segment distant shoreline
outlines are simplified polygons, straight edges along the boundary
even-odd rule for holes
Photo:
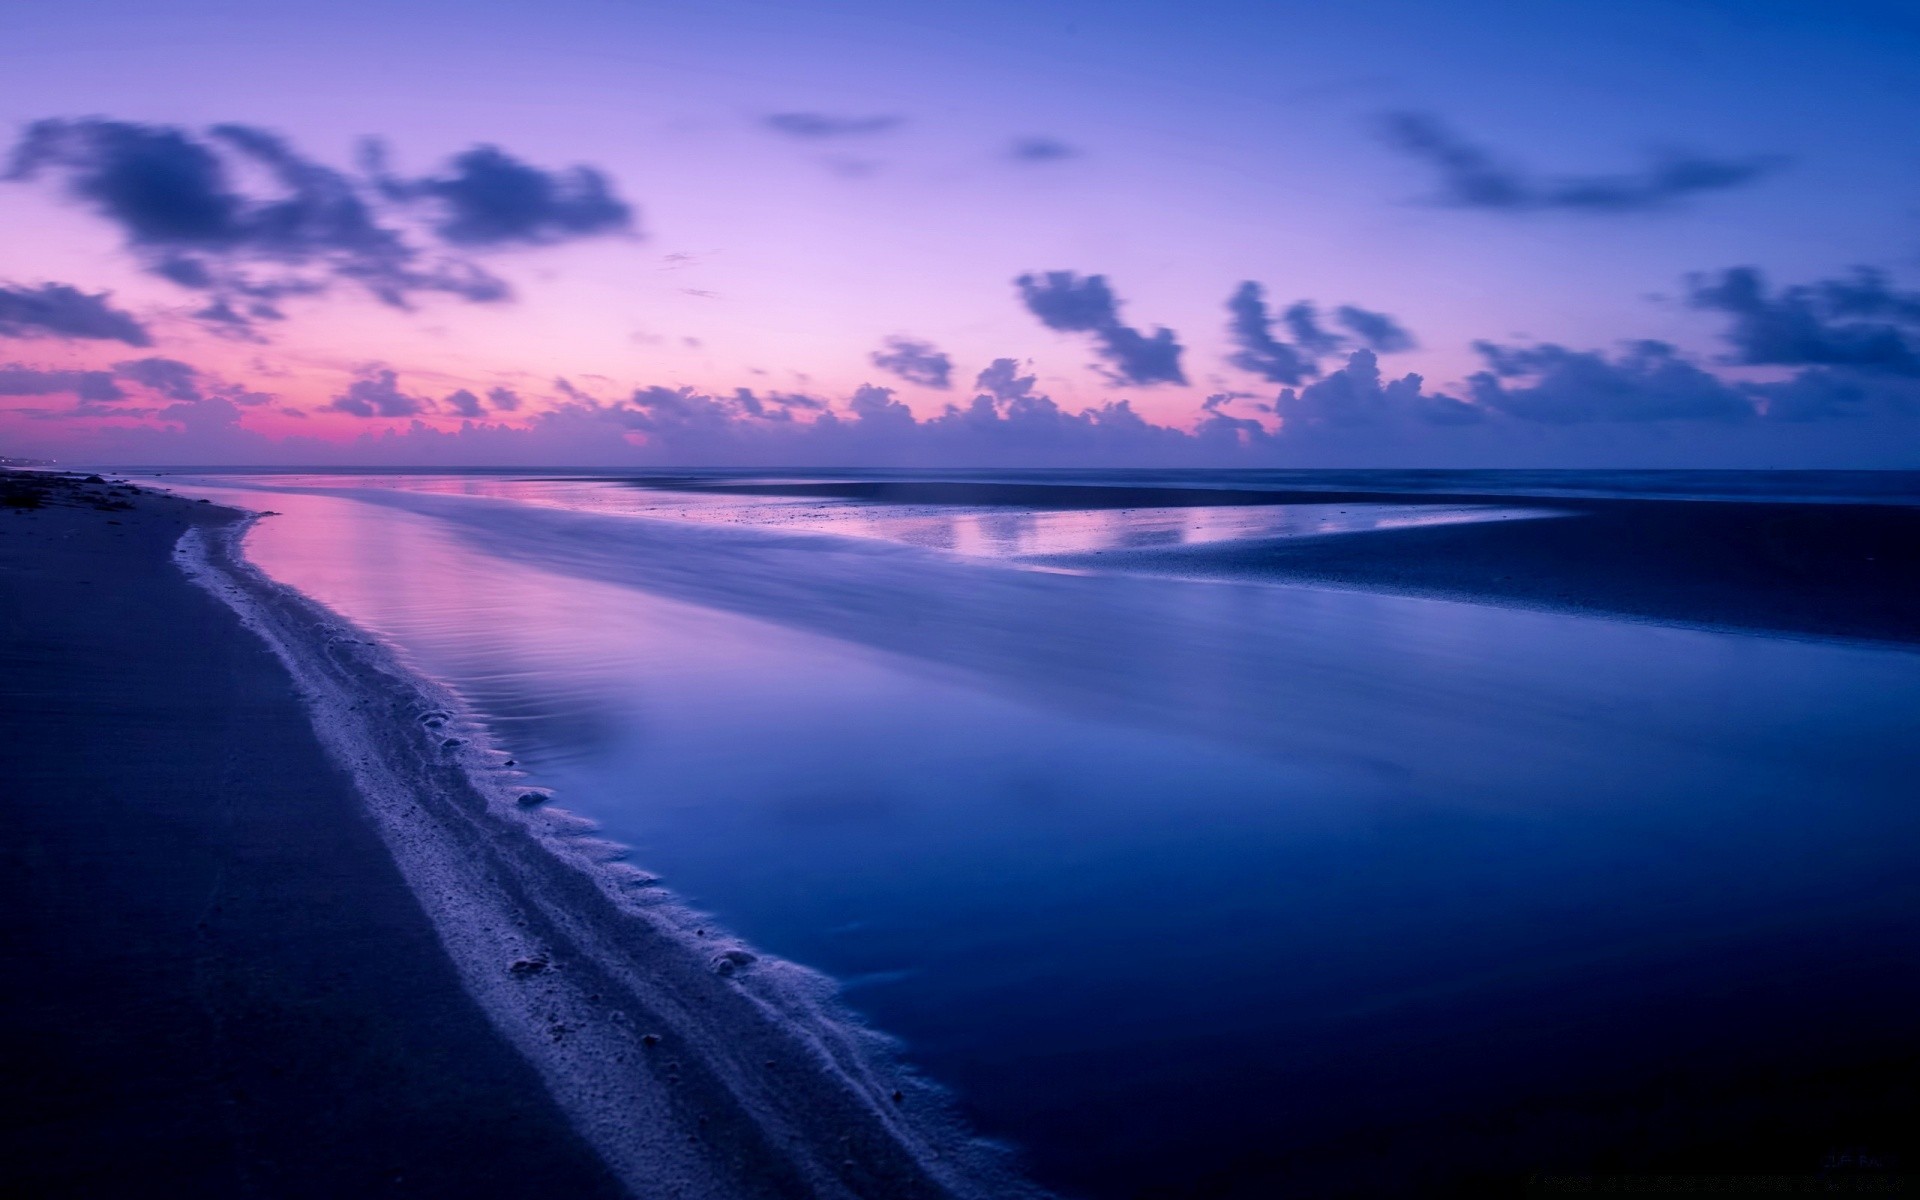
[[[1534,503],[1562,511],[1558,517],[1499,520],[1290,538],[1052,556],[1029,560],[1056,567],[1321,585],[1608,616],[1708,628],[1920,647],[1920,508],[1880,505],[1623,500]]]

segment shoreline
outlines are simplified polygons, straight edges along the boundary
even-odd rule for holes
[[[350,762],[353,779],[468,988],[495,1025],[542,1077],[575,1128],[634,1192],[722,1198],[765,1196],[1039,1196],[991,1145],[975,1140],[950,1114],[943,1091],[904,1067],[886,1038],[837,1008],[831,981],[795,964],[758,956],[623,861],[623,849],[596,837],[593,823],[544,802],[523,803],[530,791],[446,690],[406,672],[385,648],[299,593],[270,581],[238,556],[237,537],[181,546],[190,575],[220,595],[290,668],[335,759]]]
[[[182,533],[221,526],[239,514],[152,491],[43,476],[25,485],[0,475],[8,497],[34,491],[37,504],[0,508],[1,756],[10,766],[10,835],[0,853],[0,892],[11,915],[6,944],[25,977],[0,1000],[0,1051],[17,1100],[1,1139],[13,1188],[28,1195],[483,1196],[518,1192],[516,1181],[541,1178],[582,1197],[617,1197],[624,1191],[565,1121],[530,1068],[499,1039],[461,985],[346,778],[325,755],[285,671],[227,610],[183,577],[169,557]]]
[[[384,648],[305,597],[266,579],[238,554],[246,520],[224,523],[224,511],[169,496],[146,502],[189,510],[173,558],[194,582],[225,604],[223,642],[265,640],[332,766],[333,777],[347,784],[415,904],[414,918],[430,927],[443,972],[456,976],[461,999],[480,1011],[499,1052],[540,1079],[530,1089],[551,1102],[555,1142],[580,1138],[588,1158],[570,1192],[698,1197],[821,1196],[1041,1196],[1015,1173],[1007,1152],[975,1138],[956,1118],[945,1092],[905,1067],[891,1042],[838,1007],[832,982],[798,966],[758,956],[676,902],[584,821],[541,801],[442,688],[408,674]],[[281,936],[304,941],[297,909]],[[542,1178],[562,1179],[568,1172],[540,1167]],[[333,898],[352,906],[349,889]]]

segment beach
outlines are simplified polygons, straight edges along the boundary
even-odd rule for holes
[[[862,1196],[1498,1194],[1535,1169],[1811,1171],[1835,1147],[1903,1148],[1912,1064],[1908,778],[1913,754],[1891,735],[1920,704],[1903,606],[1906,513],[1881,504],[1691,518],[1678,501],[1581,502],[1584,514],[1122,549],[1139,491],[1114,504],[1116,549],[1012,563],[748,521],[729,508],[693,522],[626,510],[626,483],[296,477],[162,482],[229,505],[66,480],[39,507],[0,512],[8,758],[22,799],[5,885],[36,987],[9,995],[8,1053],[40,1111],[7,1134],[36,1194],[332,1194]],[[1760,574],[1739,529],[1774,530],[1797,590]]]
[[[622,1191],[467,996],[346,775],[325,756],[287,672],[223,605],[189,582],[170,557],[183,532],[225,526],[239,514],[142,490],[55,484],[43,508],[0,511],[0,624],[4,624],[5,720],[0,723],[12,800],[0,879],[9,919],[9,955],[22,973],[0,1003],[13,1115],[4,1132],[9,1190],[22,1195],[507,1195],[502,1181],[540,1179],[573,1195],[616,1196]]]
[[[885,1045],[832,1010],[815,976],[765,964],[669,905],[572,815],[550,808],[463,733],[455,702],[309,602],[269,583],[233,556],[241,513],[183,499],[58,479],[38,506],[7,514],[8,748],[23,795],[59,798],[21,815],[30,835],[9,848],[13,911],[31,914],[21,952],[46,966],[7,1024],[19,1077],[41,1097],[42,1119],[9,1130],[40,1194],[122,1194],[154,1187],[239,1195],[332,1195],[391,1187],[411,1195],[666,1194],[686,1197],[1036,1195],[949,1117],[939,1093],[901,1070]],[[106,1153],[133,1142],[151,1156]]]

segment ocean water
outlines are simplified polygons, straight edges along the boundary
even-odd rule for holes
[[[848,1002],[954,1093],[978,1127],[1017,1146],[1037,1178],[1073,1196],[1443,1194],[1541,1169],[1632,1164],[1615,1149],[1726,1145],[1725,1169],[1753,1168],[1755,1112],[1775,1115],[1780,1146],[1845,1151],[1877,1134],[1819,1082],[1844,1076],[1843,1097],[1864,1095],[1857,1067],[1914,1054],[1920,890],[1911,867],[1920,844],[1920,654],[1325,589],[1036,570],[1026,556],[1184,541],[1293,536],[1433,521],[1553,519],[1525,503],[1039,510],[688,490],[686,481],[489,474],[169,477],[182,490],[277,514],[254,527],[246,551],[260,567],[390,641],[412,666],[456,688],[533,781],[631,847],[631,860],[752,944],[840,979]]]

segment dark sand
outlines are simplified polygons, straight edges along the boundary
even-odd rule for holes
[[[0,1140],[7,1194],[39,1196],[617,1196],[621,1189],[561,1117],[533,1071],[502,1042],[465,992],[349,784],[324,754],[284,669],[223,605],[184,577],[168,556],[187,525],[232,519],[227,511],[166,497],[61,484],[38,509],[17,475],[0,476],[0,755],[11,799],[0,869],[10,979],[0,994],[0,1041],[9,1112]]]

